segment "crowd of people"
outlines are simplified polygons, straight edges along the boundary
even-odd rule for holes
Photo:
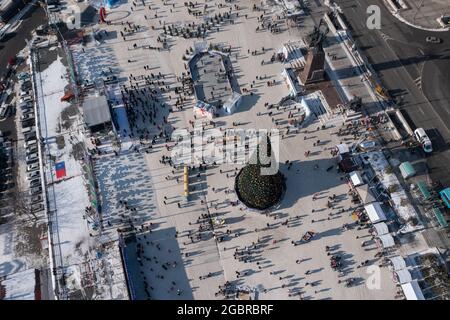
[[[175,164],[172,158],[171,149],[178,142],[170,140],[172,131],[183,127],[175,128],[171,120],[171,113],[181,111],[190,101],[182,92],[184,75],[174,76],[152,72],[151,66],[146,65],[140,75],[129,74],[127,85],[121,86],[120,97],[114,102],[124,104],[130,129],[129,133],[125,128],[122,137],[140,142],[140,148],[135,149],[138,153],[143,147],[147,152],[158,152],[160,156],[160,164],[170,168],[171,174],[166,176],[166,181],[183,182],[183,168]],[[186,207],[200,204],[203,208],[203,213],[189,223],[185,230],[176,231],[173,235],[174,239],[182,244],[182,254],[185,258],[189,257],[189,247],[202,241],[215,241],[223,250],[227,252],[227,241],[231,241],[242,234],[243,230],[237,230],[227,225],[226,218],[221,210],[223,206],[236,206],[243,210],[247,210],[235,198],[233,190],[226,188],[217,189],[209,188],[204,181],[206,175],[217,174],[223,179],[223,185],[232,184],[239,168],[224,170],[215,165],[201,164],[197,167],[189,166],[190,185],[189,192],[195,201],[184,201],[181,196],[172,198],[165,194],[163,204],[174,210],[186,210]],[[178,260],[161,261],[157,254],[163,251],[170,254],[176,254],[157,242],[150,240],[153,225],[149,224],[136,225],[131,218],[122,216],[120,221],[131,227],[136,237],[136,256],[140,269],[145,294],[147,298],[159,297],[154,291],[161,284],[155,285],[154,281],[164,282],[168,294],[182,296],[184,292],[183,285],[174,280],[169,280],[171,270],[180,267]],[[233,258],[239,263],[249,267],[245,270],[235,270],[234,279],[227,279],[223,285],[219,285],[215,297],[238,298],[245,291],[240,285],[255,271],[274,268],[268,267],[270,261],[264,257],[264,250],[278,245],[278,240],[271,236],[259,236],[261,232],[278,228],[299,228],[304,222],[300,214],[274,223],[268,222],[266,228],[243,231],[255,234],[255,241],[246,246],[239,246],[233,250]],[[206,31],[216,29],[224,19],[229,21],[240,18],[247,19],[256,12],[259,25],[257,31],[279,32],[283,17],[269,17],[262,5],[254,5],[250,12],[245,14],[239,13],[242,8],[236,4],[228,6],[229,11],[221,15],[217,15],[201,24],[189,24],[181,28],[165,23],[160,27],[165,35],[184,35],[194,32],[204,37]],[[296,106],[284,107],[278,104],[266,103],[267,113],[258,113],[269,118],[282,131],[282,137],[292,134],[302,134],[306,137],[305,131],[293,130],[289,123],[290,119],[300,117],[303,113]],[[307,279],[317,272],[307,272],[302,286],[286,278],[278,276],[276,271],[270,271],[270,275],[278,278],[281,290],[286,290],[289,297],[297,296],[302,300],[307,286],[317,286],[317,281]],[[137,40],[133,40],[133,34],[141,32],[141,26],[124,21],[121,33],[123,41],[136,41],[133,45],[134,50],[143,47]],[[329,218],[342,214],[344,209],[335,210],[336,204],[346,198],[332,195],[323,207]],[[275,80],[267,80],[267,75],[259,76],[243,91],[253,93],[258,84],[276,85]],[[132,7],[141,7],[148,12],[146,19],[159,19],[157,10],[143,1],[134,3]],[[212,4],[202,5],[195,3],[184,3],[190,14],[197,14],[199,6],[206,13]],[[316,139],[312,143],[305,139],[305,148],[320,148],[319,153],[328,148],[327,143]],[[211,199],[209,195],[224,192],[226,201],[220,202]],[[131,217],[135,209],[124,200],[119,200]],[[304,260],[294,256],[289,258],[298,265]],[[212,272],[198,278],[204,280],[215,276]],[[268,219],[277,219],[277,214],[268,214]],[[304,154],[305,159],[310,156],[310,150],[306,150]],[[319,213],[311,213],[314,223]],[[164,5],[174,9],[175,5],[163,2]],[[158,144],[166,145],[165,148],[152,148]],[[276,288],[265,288],[261,290],[265,293]],[[217,224],[218,217],[224,220],[224,224]],[[249,51],[256,58],[258,50]],[[287,170],[291,169],[293,163],[287,163]],[[153,274],[154,278],[148,278],[148,270]],[[276,107],[276,114],[268,109]],[[224,130],[226,124],[217,126]],[[260,51],[264,53],[268,50],[263,47]],[[298,243],[297,239],[291,239],[292,243]],[[317,195],[313,195],[313,201],[317,200]],[[189,124],[185,128],[189,130]],[[316,170],[322,169],[317,166]]]

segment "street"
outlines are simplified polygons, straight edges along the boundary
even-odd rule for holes
[[[366,9],[374,1],[362,0],[358,2],[362,5],[356,5],[355,1],[343,0],[337,0],[353,30],[352,35],[356,41],[360,50],[365,54],[385,86],[397,101],[400,108],[405,110],[416,127],[423,127],[432,140],[434,151],[427,161],[432,179],[441,181],[445,185],[449,185],[450,179],[450,167],[446,164],[450,163],[450,151],[448,145],[450,141],[450,115],[448,110],[450,74],[443,71],[450,70],[450,32],[430,32],[416,29],[399,21],[387,10],[382,1],[375,1],[381,9],[381,30],[369,30],[366,26]],[[430,44],[426,42],[425,37],[432,35],[442,38],[444,43],[438,44]]]

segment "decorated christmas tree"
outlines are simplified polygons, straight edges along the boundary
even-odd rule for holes
[[[274,174],[266,174],[267,170],[276,159],[273,154],[269,138],[265,136],[261,141],[250,159],[249,163],[240,171],[235,180],[235,187],[238,198],[249,208],[260,210],[265,210],[277,204],[283,195],[285,187],[285,180],[283,175],[278,171]],[[270,164],[266,160],[270,159]]]

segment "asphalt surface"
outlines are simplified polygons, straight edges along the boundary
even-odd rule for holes
[[[46,18],[44,9],[40,7],[35,7],[30,9],[30,11],[22,17],[22,21],[19,27],[14,31],[4,37],[0,42],[0,74],[4,74],[9,58],[13,57],[25,47],[26,43],[25,39],[29,40],[31,37],[31,31],[35,29],[38,26],[46,23]]]
[[[397,106],[405,111],[413,126],[422,127],[426,130],[432,141],[434,150],[433,154],[427,157],[427,162],[431,177],[434,181],[438,180],[446,186],[450,186],[450,56],[450,32],[432,32],[420,30],[403,23],[391,15],[381,0],[336,0],[343,10],[344,14],[352,29],[352,35],[356,42],[359,49],[368,59],[384,86],[397,101]],[[366,23],[367,16],[366,11],[368,5],[377,4],[381,10],[381,30],[371,30],[367,28]],[[444,41],[440,44],[431,44],[426,42],[426,36],[436,36]]]

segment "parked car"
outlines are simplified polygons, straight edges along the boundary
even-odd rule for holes
[[[39,194],[42,192],[42,188],[43,187],[40,186],[31,188],[30,189],[29,191],[30,195],[33,195],[31,196]]]
[[[29,120],[34,120],[34,114],[30,114],[30,113],[28,114],[23,114],[21,117],[21,121],[23,122]]]
[[[30,77],[30,75],[28,73],[22,72],[18,74],[17,77],[19,80],[23,80],[31,78]]]
[[[31,205],[31,211],[33,212],[37,212],[43,210],[44,210],[44,205],[41,203],[35,203]]]
[[[30,172],[27,174],[27,179],[30,180],[36,177],[40,177],[40,173],[39,170],[35,170]]]
[[[36,145],[35,145],[31,146],[32,147],[26,149],[26,153],[27,155],[35,153],[39,152],[38,151],[38,146]]]
[[[38,162],[39,158],[39,157],[38,153],[33,153],[26,156],[26,162],[27,164],[31,164],[37,162]]]
[[[24,140],[27,141],[33,140],[36,139],[36,132],[34,131],[32,132],[31,132],[24,134]]]
[[[28,165],[27,166],[27,172],[35,171],[35,170],[39,169],[39,163],[33,163]]]
[[[34,145],[37,145],[37,140],[35,139],[31,140],[30,140],[26,142],[25,141],[24,148],[28,148]]]
[[[8,105],[0,107],[0,118],[2,118],[2,119],[7,117],[10,113],[11,107],[11,105]]]
[[[24,115],[29,114],[34,114],[34,109],[32,108],[24,108],[22,111],[23,116]]]
[[[35,126],[35,124],[34,117],[33,119],[25,121],[22,122],[22,128],[30,127],[31,126]]]
[[[22,130],[23,134],[31,132],[35,132],[35,127],[33,126],[34,127],[29,127],[25,128]]]
[[[32,85],[30,81],[27,81],[23,82],[19,82],[20,86],[20,90],[30,90],[32,87]]]
[[[42,195],[37,195],[32,197],[31,198],[31,203],[37,203],[42,202],[43,198]]]
[[[19,103],[28,102],[32,102],[33,100],[31,96],[28,95],[20,98]]]
[[[28,90],[21,90],[20,94],[19,95],[20,99],[21,98],[28,96],[31,96],[31,92]]]
[[[32,188],[41,186],[41,182],[40,179],[34,179],[30,181],[30,187]]]
[[[427,153],[431,153],[433,150],[431,141],[423,128],[417,128],[414,132],[414,136],[415,138],[420,144],[423,150]]]
[[[19,104],[20,109],[24,110],[25,109],[31,108],[33,107],[32,103],[28,102],[24,102]]]

